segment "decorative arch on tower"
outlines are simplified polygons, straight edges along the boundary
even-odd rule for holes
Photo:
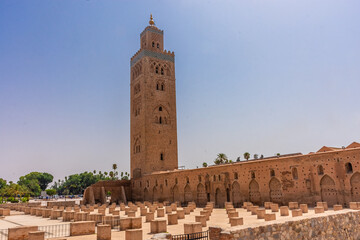
[[[153,113],[154,123],[159,124],[165,125],[170,124],[170,115],[166,107],[162,105],[158,105],[158,106],[154,108]]]

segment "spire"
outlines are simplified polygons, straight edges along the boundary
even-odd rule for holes
[[[150,26],[154,26],[155,24],[154,20],[153,19],[152,14],[150,14],[150,21],[149,22]]]

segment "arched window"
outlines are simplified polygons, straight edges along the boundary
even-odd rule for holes
[[[160,111],[162,111],[162,107],[160,105],[159,110]]]
[[[150,186],[149,180],[147,180],[147,187],[149,187],[149,184]]]
[[[222,176],[218,175],[218,180],[221,181],[221,177]]]
[[[234,173],[234,179],[238,179],[238,173]]]
[[[213,178],[213,181],[216,181],[216,176],[214,174]]]
[[[158,75],[159,72],[159,68],[160,67],[156,66],[155,71]]]
[[[163,153],[160,153],[160,160],[164,160],[164,156]]]
[[[161,91],[164,91],[164,84],[161,84]]]
[[[160,115],[159,120],[159,124],[162,124],[162,117]]]
[[[345,164],[346,173],[353,173],[353,171],[352,164],[349,162]]]
[[[251,178],[254,179],[255,177],[255,172],[251,172]]]
[[[161,75],[164,75],[164,70],[165,69],[161,68]]]
[[[317,170],[318,171],[318,175],[323,175],[324,174],[324,170],[322,165],[318,165]]]
[[[152,47],[155,47],[155,43],[153,41],[152,43]]]
[[[199,182],[203,181],[202,180],[201,175],[199,175],[198,178]]]
[[[157,48],[161,47],[160,46],[158,42],[157,44]]]
[[[292,175],[294,180],[297,180],[298,178],[298,173],[297,168],[293,168],[292,171]]]
[[[156,84],[156,90],[159,90],[159,84]]]
[[[168,184],[167,179],[165,179],[165,184],[167,187]]]
[[[274,177],[275,176],[275,172],[272,168],[270,171],[270,177]]]

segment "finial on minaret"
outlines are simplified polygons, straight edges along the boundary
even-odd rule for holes
[[[152,27],[153,25],[154,27],[155,23],[153,19],[152,14],[150,14],[150,19],[149,23]]]

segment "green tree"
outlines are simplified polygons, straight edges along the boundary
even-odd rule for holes
[[[54,189],[47,189],[46,192],[47,195],[52,196],[56,194],[56,190]]]
[[[217,157],[214,162],[216,165],[227,163],[228,163],[228,159],[226,155],[227,154],[221,153],[220,152],[217,156]]]
[[[247,160],[249,160],[250,156],[250,153],[246,152],[244,154],[244,158]]]
[[[7,181],[1,178],[0,179],[0,189],[4,188],[7,184]]]
[[[45,191],[47,187],[53,180],[53,175],[43,172],[45,173],[41,173],[38,177],[39,184],[42,191]]]
[[[209,165],[205,162],[203,162],[202,165],[203,167],[207,167]]]

